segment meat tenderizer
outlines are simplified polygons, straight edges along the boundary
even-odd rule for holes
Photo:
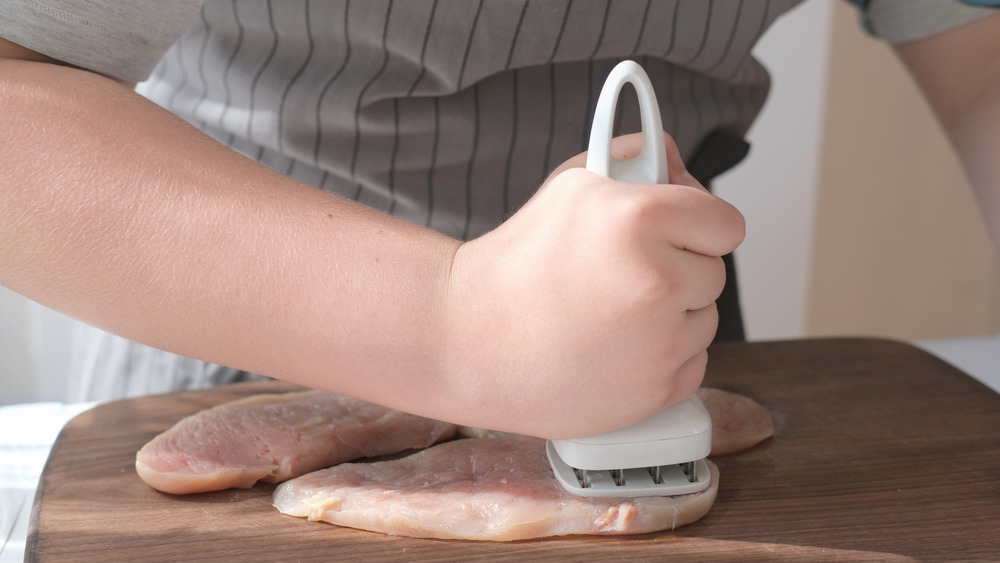
[[[605,497],[669,496],[693,493],[706,489],[710,483],[710,472],[705,460],[711,449],[711,418],[699,398],[693,396],[630,427],[587,438],[547,441],[546,452],[556,478],[567,491],[582,496]],[[588,148],[587,169],[616,180],[668,184],[668,167],[660,114],[651,82],[642,67],[633,61],[623,61],[614,68],[605,82],[596,107]],[[637,93],[642,125],[642,150],[637,157],[625,160],[615,159],[609,154],[618,97],[625,82],[631,83]]]

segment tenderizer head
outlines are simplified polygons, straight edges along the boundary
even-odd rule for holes
[[[683,402],[673,405],[631,427],[587,438],[549,441],[546,446],[547,455],[557,480],[569,492],[584,496],[669,496],[693,493],[707,488],[710,483],[710,472],[704,460],[711,450],[711,418],[702,403],[695,395]]]

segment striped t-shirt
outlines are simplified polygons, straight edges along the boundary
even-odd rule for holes
[[[586,148],[595,97],[612,65],[625,58],[637,59],[649,73],[660,98],[665,128],[674,135],[684,156],[690,156],[706,133],[719,128],[741,137],[764,101],[769,77],[748,52],[767,26],[796,0],[761,2],[704,1],[654,2],[649,0],[571,1],[368,0],[331,2],[209,2],[139,91],[239,151],[293,178],[465,240],[490,230],[525,202],[555,166]],[[623,130],[638,131],[633,103],[621,112]]]

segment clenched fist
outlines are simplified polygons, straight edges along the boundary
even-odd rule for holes
[[[744,217],[732,206],[709,193],[685,171],[674,143],[667,137],[671,185],[619,182],[584,170],[585,154],[574,158],[558,168],[523,208],[493,232],[462,245],[456,252],[448,284],[445,369],[459,396],[498,418],[490,427],[554,438],[587,436],[628,426],[692,394],[703,379],[707,349],[719,324],[715,301],[724,287],[725,273],[721,256],[734,250],[744,239]],[[630,158],[641,151],[640,134],[615,139],[611,147],[614,158]]]

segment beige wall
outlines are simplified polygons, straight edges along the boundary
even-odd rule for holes
[[[856,14],[845,2],[835,2],[826,113],[824,119],[817,218],[806,330],[809,335],[875,335],[906,339],[945,338],[1000,331],[1000,267],[955,157],[924,102],[888,46],[865,35],[857,25]]]
[[[754,56],[764,64],[772,76],[772,87],[760,114],[748,133],[747,139],[751,146],[749,157],[713,182],[714,192],[734,205],[746,216],[747,233],[744,242],[736,251],[739,287],[747,337],[752,340],[799,338],[805,333],[816,194],[818,190],[821,134],[826,86],[832,3],[844,0],[810,0],[779,18],[753,50]]]

